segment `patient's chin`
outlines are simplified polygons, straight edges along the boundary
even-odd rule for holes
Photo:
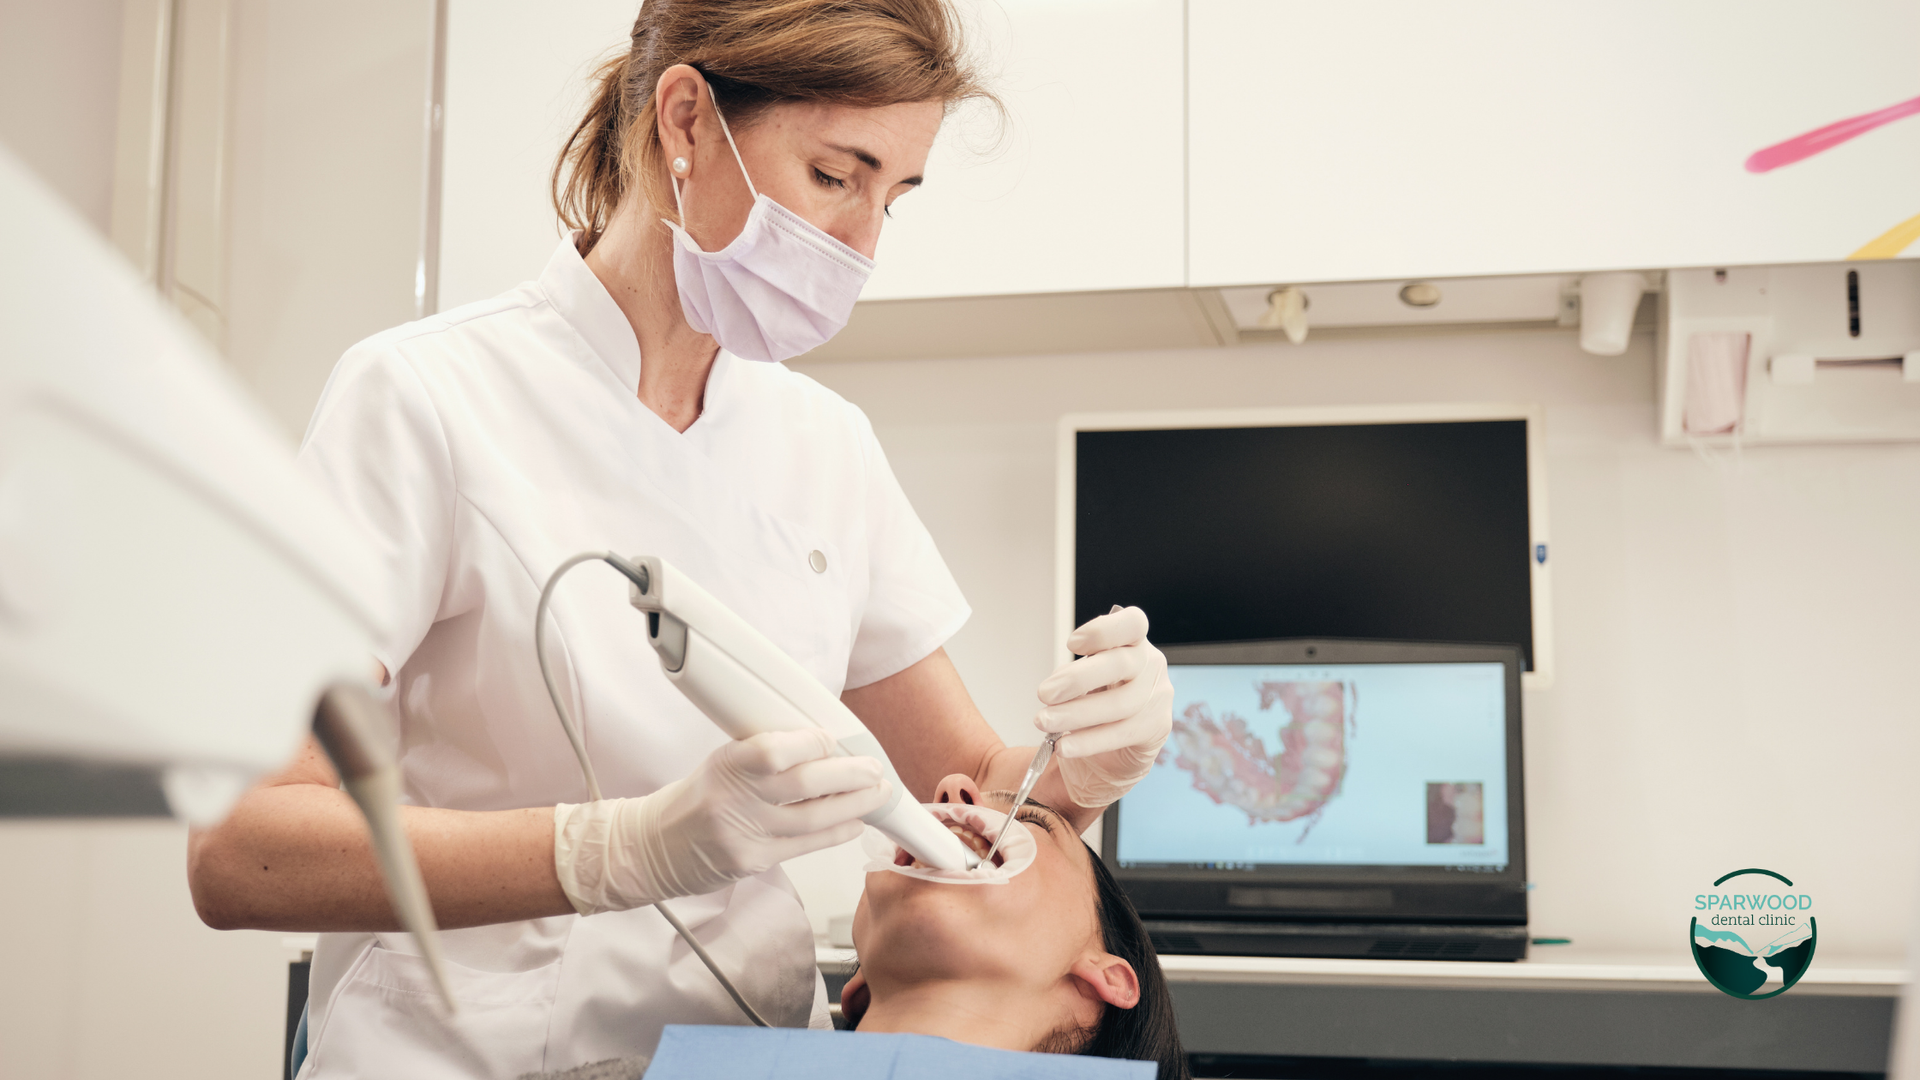
[[[976,978],[1007,966],[994,955],[992,927],[985,918],[962,917],[950,906],[914,902],[930,889],[908,879],[896,878],[906,890],[898,904],[876,903],[869,907],[870,918],[860,925],[857,940],[862,970],[885,983]]]

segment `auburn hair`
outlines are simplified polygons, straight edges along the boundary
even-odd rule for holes
[[[563,227],[582,231],[581,252],[590,250],[633,185],[659,210],[672,206],[653,96],[662,73],[684,63],[700,71],[733,129],[748,127],[771,106],[794,101],[876,108],[906,102],[937,101],[949,106],[974,97],[995,102],[964,55],[961,26],[947,0],[645,0],[632,28],[628,50],[599,66],[593,102],[562,148],[551,177],[553,202]]]

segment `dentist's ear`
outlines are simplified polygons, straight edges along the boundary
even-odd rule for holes
[[[1137,973],[1126,960],[1108,953],[1095,953],[1082,958],[1069,969],[1069,974],[1081,983],[1082,992],[1098,998],[1109,1005],[1124,1009],[1130,1009],[1136,1006],[1141,998]]]
[[[687,65],[674,65],[663,72],[657,83],[654,96],[657,132],[666,158],[690,161],[694,158],[695,123],[699,102],[706,89],[705,80],[697,70]],[[679,169],[674,173],[684,179],[686,170]]]

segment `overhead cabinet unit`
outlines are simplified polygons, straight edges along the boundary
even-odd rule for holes
[[[925,187],[900,199],[882,233],[874,276],[863,295],[866,300],[1179,287],[1184,285],[1183,4],[1180,0],[955,0],[989,85],[1007,106],[1004,128],[991,110],[965,105],[950,117],[928,162]]]
[[[1787,264],[1920,254],[1920,91],[1910,53],[1920,37],[1920,4],[1909,0],[1570,0],[1448,0],[955,0],[986,82],[1007,108],[963,104],[948,119],[926,165],[924,187],[901,197],[883,231],[865,300],[878,301]],[[548,190],[553,160],[587,104],[595,65],[624,51],[639,0],[579,0],[543,6],[448,0],[439,307],[485,298],[538,274],[558,236]]]
[[[882,234],[865,300],[1177,287],[1184,284],[1182,0],[956,0],[987,84],[1006,103],[1006,124],[989,108],[963,106],[950,116],[927,164],[924,187],[901,198]],[[483,0],[451,0],[448,19],[441,307],[488,297],[538,274],[558,238],[548,186],[555,156],[585,109],[596,63],[625,49],[640,0],[582,0],[556,5],[499,4]]]
[[[1587,0],[1572,3],[1502,0],[1416,4],[1389,0],[1189,0],[1189,283],[1198,286],[1804,262],[1920,253],[1920,101],[1911,52],[1920,35],[1920,5],[1908,0],[1840,0],[1817,4],[1768,0]]]

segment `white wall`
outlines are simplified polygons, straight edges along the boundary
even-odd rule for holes
[[[794,364],[863,407],[976,611],[949,648],[984,711],[1006,737],[1032,743],[1033,688],[1049,667],[1052,608],[1054,425],[1061,413],[1090,410],[1453,401],[1533,401],[1545,407],[1559,673],[1553,689],[1527,693],[1525,731],[1534,930],[1604,949],[1681,952],[1689,897],[1724,871],[1755,865],[1778,869],[1820,893],[1823,956],[1901,954],[1920,861],[1920,788],[1911,777],[1920,749],[1920,708],[1908,684],[1920,623],[1920,445],[1772,448],[1710,459],[1656,445],[1652,339],[1642,334],[1623,358],[1583,355],[1571,331],[1544,331],[1313,340],[1304,345],[1000,359]],[[830,872],[807,867],[797,876],[821,924],[850,893]]]
[[[0,140],[103,233],[109,226],[120,54],[121,0],[0,0]]]
[[[39,1080],[267,1080],[280,1074],[289,954],[276,933],[211,931],[195,916],[185,882],[186,828],[174,822],[0,822],[0,992],[0,1077]]]
[[[328,375],[342,353],[356,341],[415,317],[415,274],[421,250],[426,145],[425,120],[432,0],[335,0],[326,5],[240,0],[234,4],[234,108],[227,351],[229,359],[290,436],[299,438]]]

